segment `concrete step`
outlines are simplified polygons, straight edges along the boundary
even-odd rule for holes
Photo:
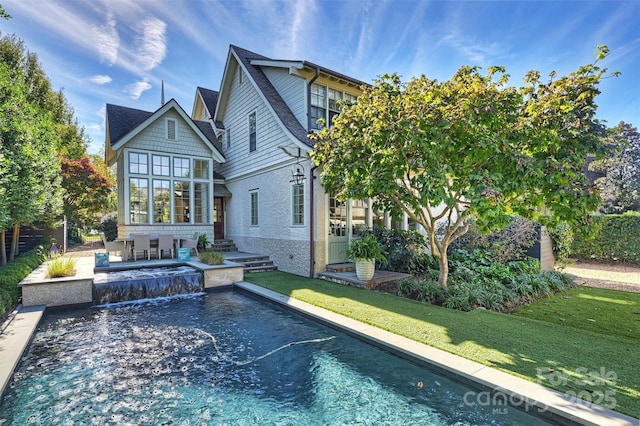
[[[342,263],[338,264],[333,264],[327,265],[326,270],[327,268],[327,272],[337,273],[342,272],[348,272],[355,271],[355,264],[353,263]]]
[[[244,272],[249,273],[261,272],[272,271],[278,270],[278,266],[272,264],[270,265],[266,265],[249,267],[245,267],[243,268]]]

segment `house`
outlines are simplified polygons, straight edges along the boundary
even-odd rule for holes
[[[353,101],[361,92],[363,82],[307,61],[299,60],[275,60],[232,45],[229,50],[219,91],[198,87],[190,117],[173,99],[152,113],[114,105],[106,105],[106,160],[109,165],[117,164],[118,199],[118,232],[120,237],[135,232],[170,232],[177,235],[190,235],[194,232],[207,234],[209,241],[231,239],[241,251],[268,254],[281,270],[305,276],[314,276],[329,264],[347,262],[345,251],[349,241],[374,223],[390,224],[389,218],[372,210],[370,200],[353,200],[341,203],[322,190],[317,169],[308,157],[315,143],[308,135],[319,128],[318,118],[329,124],[338,111],[338,101]]]

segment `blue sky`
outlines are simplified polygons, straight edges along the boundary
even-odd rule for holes
[[[479,1],[345,0],[339,1],[209,0],[0,0],[12,19],[0,21],[2,35],[15,33],[39,59],[54,88],[63,89],[79,121],[93,141],[88,151],[96,154],[104,145],[104,112],[106,102],[154,112],[160,106],[162,80],[167,100],[175,98],[190,114],[197,85],[218,91],[229,45],[233,44],[275,59],[307,60],[370,83],[380,74],[398,72],[405,79],[421,74],[447,81],[461,65],[504,65],[511,76],[511,85],[520,85],[526,72],[535,68],[545,76],[552,70],[564,75],[595,59],[595,49],[600,44],[607,44],[612,52],[600,66],[623,73],[620,77],[607,79],[600,86],[598,117],[612,126],[623,120],[640,127],[640,0],[618,1]]]

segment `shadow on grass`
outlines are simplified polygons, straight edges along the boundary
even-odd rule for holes
[[[279,272],[269,272],[245,276],[246,280],[286,295],[341,314],[429,345],[502,370],[507,371],[541,384],[636,417],[640,417],[640,377],[637,373],[640,369],[640,340],[620,338],[538,320],[483,310],[462,312],[430,305],[382,293]]]

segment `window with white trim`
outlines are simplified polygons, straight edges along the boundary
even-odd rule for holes
[[[170,176],[170,156],[152,155],[152,171],[153,175],[158,176]]]
[[[167,119],[166,122],[166,139],[171,140],[176,140],[177,130],[177,121],[173,119]]]
[[[292,184],[292,223],[295,227],[295,225],[304,225],[304,184]]]
[[[170,199],[171,201],[170,180],[164,180],[154,179],[153,182],[152,198],[153,208],[153,223],[171,223]]]
[[[250,113],[248,118],[249,134],[249,151],[252,152],[256,150],[257,146],[257,132],[256,115],[256,111]]]
[[[209,179],[209,160],[195,159],[193,160],[194,174],[194,178],[199,179]]]
[[[230,129],[226,129],[225,134],[226,132],[226,144],[227,148],[230,148],[231,146],[231,131]]]
[[[186,181],[174,181],[174,186],[173,190],[174,196],[174,223],[190,223],[190,182]]]
[[[351,103],[355,102],[356,96],[338,89],[333,88],[317,83],[311,85],[310,112],[311,122],[310,124],[311,130],[319,130],[323,126],[317,122],[320,118],[324,120],[324,125],[331,127],[333,119],[340,111],[340,103],[343,101]]]
[[[209,223],[209,198],[210,200],[209,191],[209,184],[201,182],[194,182],[194,223]]]
[[[148,223],[148,204],[149,200],[148,185],[148,179],[140,178],[130,178],[129,183],[130,219],[131,223]]]
[[[174,164],[173,177],[190,177],[190,161],[186,158],[174,157]]]
[[[258,206],[258,192],[256,191],[252,191],[254,192],[250,192],[250,224],[253,226],[258,226],[259,222],[258,211],[259,213]]]
[[[134,174],[148,174],[148,158],[147,154],[133,152],[129,152],[129,173]]]

